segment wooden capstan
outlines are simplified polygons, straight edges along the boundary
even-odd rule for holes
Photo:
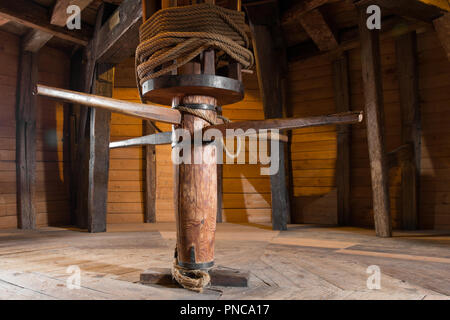
[[[242,63],[246,63],[248,67],[252,65],[253,54],[243,45],[236,45],[234,41],[219,33],[212,36],[204,30],[196,30],[186,34],[179,31],[168,39],[167,35],[172,33],[170,24],[165,26],[166,32],[152,34],[153,30],[160,30],[151,24],[157,20],[161,11],[156,12],[155,1],[143,1],[143,15],[144,23],[141,29],[141,43],[137,49],[136,58],[138,85],[143,101],[171,105],[172,109],[146,104],[139,104],[38,85],[35,93],[60,100],[108,110],[138,117],[151,121],[159,121],[172,124],[174,130],[181,128],[187,130],[193,137],[195,132],[204,132],[212,127],[223,133],[228,129],[274,129],[285,130],[334,124],[354,124],[362,121],[362,112],[355,112],[306,118],[276,119],[229,123],[221,115],[221,106],[242,101],[244,94],[241,73]],[[192,145],[191,150],[192,159],[198,154],[203,153],[202,162],[198,164],[183,163],[175,166],[175,213],[177,228],[177,243],[174,266],[172,272],[175,279],[186,288],[201,291],[210,281],[209,271],[214,266],[214,249],[216,225],[218,183],[217,178],[218,166],[216,161],[218,149],[209,141],[204,141],[199,145]],[[172,10],[168,9],[181,5],[180,12],[188,12],[180,20],[189,18],[189,10],[199,10],[198,3],[207,3],[199,9],[215,11],[220,16],[225,15],[224,20],[232,25],[237,34],[244,34],[243,30],[236,28],[240,21],[245,23],[241,12],[235,22],[228,22],[233,17],[233,11],[222,12],[224,8],[214,7],[214,0],[196,1],[196,6],[188,7],[192,1],[175,0],[163,1],[160,9],[175,12],[175,16],[167,16],[163,21],[177,21],[178,8]],[[171,59],[173,51],[168,50],[163,54],[154,48],[170,40],[183,48],[197,32],[202,34],[201,50],[190,52],[189,58],[179,53]],[[170,133],[161,132],[144,137],[111,144],[110,148],[125,147],[135,145],[176,144]],[[235,10],[240,10],[240,1],[236,1]],[[155,67],[152,60],[163,61]],[[237,36],[237,43],[246,43]],[[145,37],[147,32],[151,34],[150,40]],[[151,51],[149,56],[144,55]]]

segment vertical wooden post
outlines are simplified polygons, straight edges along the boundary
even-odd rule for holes
[[[144,161],[145,175],[144,198],[144,223],[156,223],[156,174],[157,170],[156,163],[156,145],[148,145],[144,147]],[[148,121],[143,121],[144,130],[144,134],[148,135],[156,133],[154,126]]]
[[[16,111],[16,164],[17,186],[17,203],[18,223],[19,229],[36,229],[36,224],[35,184],[36,174],[36,99],[33,95],[34,86],[36,83],[38,75],[38,57],[37,53],[26,51],[22,49],[20,60],[20,65],[18,89],[18,101]]]
[[[350,145],[351,129],[350,125],[342,125],[337,127],[337,170],[336,174],[337,192],[338,224],[341,226],[345,226],[350,225],[351,210],[350,203]],[[336,111],[338,113],[351,111],[350,104],[350,84],[348,68],[348,55],[344,52],[343,56],[333,62],[333,72],[334,92]]]
[[[361,40],[361,51],[362,73],[363,84],[365,100],[365,112],[371,173],[373,200],[373,206],[376,234],[380,237],[391,237],[392,233],[390,210],[389,185],[387,159],[385,151],[383,89],[382,82],[380,53],[379,30],[368,30],[367,23],[366,5],[359,8],[359,28]]]
[[[256,10],[253,14],[249,7],[248,11],[253,40],[253,45],[255,53],[258,73],[258,80],[263,102],[265,117],[266,119],[283,117],[283,112],[285,108],[284,78],[283,61],[279,62],[284,57],[283,49],[276,43],[280,41],[273,36],[276,32],[277,25],[271,26],[261,24],[257,24],[253,21],[253,17],[257,15]],[[288,190],[288,183],[286,168],[286,143],[280,141],[279,146],[279,172],[271,177],[272,218],[273,230],[286,230],[290,215],[290,202]]]
[[[420,180],[421,136],[421,127],[420,106],[418,68],[417,47],[416,33],[412,32],[399,37],[396,41],[396,56],[400,95],[400,101],[402,113],[402,144],[411,144],[413,148],[412,158],[406,159],[401,163],[402,175],[402,189],[401,193],[402,213],[402,227],[407,230],[414,230],[418,228],[419,196],[420,192],[419,185]]]
[[[144,199],[144,223],[156,223],[156,145],[148,145],[144,147],[144,168],[145,172]],[[155,13],[155,12],[161,8],[159,1],[147,0],[142,0],[142,17],[143,23]],[[149,121],[144,120],[142,124],[144,128],[144,134],[148,135],[156,133],[155,126]]]
[[[92,108],[90,116],[89,157],[89,171],[88,194],[88,231],[92,233],[106,232],[107,212],[108,185],[109,169],[109,150],[111,113],[109,111]],[[100,76],[95,83],[95,94],[107,97],[112,97],[114,72],[111,70]]]

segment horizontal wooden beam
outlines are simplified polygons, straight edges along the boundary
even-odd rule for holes
[[[377,5],[381,7],[384,11],[401,16],[408,17],[423,21],[430,22],[444,14],[445,10],[440,7],[435,5],[439,1],[411,0],[354,0],[354,3],[358,6],[364,7],[370,5]]]
[[[142,23],[142,0],[124,0],[105,24],[100,28],[98,35],[98,43],[96,59],[98,62],[114,64],[119,63],[128,58],[134,56],[136,48],[139,43],[139,28]]]
[[[75,43],[79,45],[86,46],[92,35],[92,28],[83,24],[81,30],[70,30],[50,24],[50,16],[47,9],[39,5],[33,1],[21,0],[15,0],[13,1],[2,1],[0,8],[0,18],[7,19],[18,23],[33,29],[36,29],[62,39]]]
[[[77,6],[82,10],[84,9],[88,6],[94,1],[92,0],[57,0],[57,1],[53,9],[53,10],[51,18],[51,24],[56,25],[62,27],[66,26],[69,15],[67,13],[67,8],[72,5],[76,5]]]
[[[53,36],[50,34],[39,30],[33,29],[27,33],[22,41],[22,45],[24,50],[30,52],[38,52]]]

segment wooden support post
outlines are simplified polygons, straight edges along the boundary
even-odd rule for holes
[[[156,156],[156,145],[146,145],[144,148],[144,159],[145,175],[144,198],[144,223],[156,223]],[[154,126],[148,121],[143,121],[144,129],[144,135],[148,135],[156,133]]]
[[[92,233],[106,232],[106,225],[109,167],[109,149],[111,112],[106,110],[92,108],[90,116],[89,157],[88,205],[88,231]],[[100,75],[95,84],[95,94],[107,97],[112,97],[114,72],[111,70],[103,75]]]
[[[145,175],[144,198],[144,223],[156,223],[156,176],[157,172],[156,161],[156,145],[148,145],[144,147],[144,161]],[[142,17],[143,23],[155,13],[155,12],[161,8],[157,1],[149,0],[142,0]],[[143,121],[144,135],[149,135],[157,133],[153,124],[149,121]]]
[[[389,181],[387,163],[387,159],[385,151],[384,122],[383,89],[382,82],[379,35],[379,30],[368,30],[366,23],[367,19],[366,6],[362,6],[358,8],[359,10],[359,26],[361,41],[361,51],[362,73],[365,102],[365,112],[371,172],[373,199],[373,206],[376,234],[381,237],[391,237],[392,233],[390,210],[389,185]]]
[[[24,229],[35,229],[36,225],[35,184],[36,174],[36,99],[32,93],[37,82],[38,74],[38,52],[53,36],[38,30],[32,30],[23,37],[21,44],[21,53],[18,90],[18,102],[16,110],[16,163],[17,185],[17,201],[18,223],[19,228]]]
[[[351,221],[350,190],[350,173],[351,167],[350,163],[351,133],[351,125],[341,125],[337,127],[337,170],[336,174],[337,194],[338,222],[339,226],[349,226]],[[333,64],[333,71],[334,93],[336,108],[336,112],[339,113],[351,111],[350,102],[350,83],[348,67],[348,56],[345,52],[341,58],[334,61]]]
[[[18,224],[19,228],[31,230],[36,228],[36,213],[35,190],[36,168],[36,98],[32,93],[38,77],[38,54],[24,50],[22,45],[20,64],[18,91],[18,102],[16,110],[16,164],[17,186],[17,202]]]
[[[402,144],[411,144],[413,148],[412,156],[401,162],[402,176],[402,189],[401,193],[402,223],[403,228],[407,230],[414,230],[418,228],[419,197],[420,191],[419,187],[420,177],[421,141],[421,128],[420,105],[418,68],[417,45],[416,33],[414,32],[401,36],[396,41],[396,55],[400,94],[400,101],[402,113]]]
[[[265,118],[267,119],[283,117],[286,112],[285,99],[285,66],[286,64],[284,46],[280,43],[281,35],[281,31],[279,21],[274,21],[269,25],[262,24],[258,21],[259,9],[255,7],[247,7],[253,39],[253,45],[255,53],[258,73],[258,80],[264,107]],[[279,150],[279,172],[271,177],[272,217],[273,230],[286,230],[288,222],[290,218],[290,199],[288,189],[288,173],[286,169],[286,162],[288,158],[286,154],[287,147],[285,142],[280,141]],[[278,10],[275,6],[274,10]]]
[[[76,207],[74,220],[77,227],[91,229],[90,225],[89,210],[89,205],[91,194],[89,194],[90,177],[89,174],[91,149],[90,140],[90,117],[95,117],[95,111],[91,112],[92,108],[88,108],[84,106],[78,107],[77,118],[76,146],[74,146],[76,155],[76,162],[72,164],[75,180],[72,185],[72,193],[73,203]],[[83,92],[92,93],[96,71],[96,54],[98,38],[98,33],[100,29],[104,11],[104,5],[102,5],[98,11],[96,25],[94,33],[94,37],[83,51],[82,59],[86,61],[83,67],[83,71],[79,74],[80,78],[77,82]]]

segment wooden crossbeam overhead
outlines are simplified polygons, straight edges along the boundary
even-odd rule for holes
[[[297,3],[284,13],[281,19],[281,24],[287,24],[298,23],[303,15],[321,6],[330,2],[336,2],[336,0],[305,0]]]
[[[319,9],[315,9],[300,16],[299,20],[301,24],[311,38],[318,47],[320,51],[327,51],[332,50],[338,47],[338,42],[329,26],[325,20],[322,14]]]
[[[446,11],[450,10],[444,3],[443,1],[435,0],[394,0],[354,0],[354,3],[359,6],[378,5],[383,9],[400,16],[408,17],[423,21],[430,22],[439,17],[443,15]]]
[[[0,26],[1,26],[9,22],[9,20],[4,18],[0,17]]]
[[[94,0],[57,0],[57,1],[53,9],[51,19],[51,24],[63,27],[66,25],[68,17],[67,10],[68,6],[75,5],[79,7],[81,11],[91,4]]]
[[[30,0],[16,0],[12,1],[3,1],[0,7],[0,18],[11,20],[30,28],[39,30],[57,37],[74,43],[79,45],[86,46],[88,43],[92,35],[92,27],[83,24],[81,30],[74,30],[72,31],[65,28],[53,25],[50,22],[50,17],[47,9]]]
[[[450,61],[450,13],[447,13],[443,16],[433,21],[435,29],[442,45],[444,49],[446,52],[448,58]]]
[[[37,52],[53,37],[51,34],[38,30],[34,29],[30,31],[26,34],[26,35],[22,41],[23,45],[25,51],[33,52]]]
[[[319,55],[333,61],[338,58],[344,53],[351,50],[356,49],[361,47],[361,43],[358,30],[352,29],[341,35],[341,43],[334,49],[322,52],[315,48],[313,50],[300,46],[290,53],[290,61],[304,60]],[[380,31],[380,39],[381,41],[401,36],[405,34],[419,30],[431,30],[431,27],[427,23],[419,21],[416,22],[407,20],[400,17],[390,17],[382,21],[382,28]]]
[[[96,61],[103,63],[117,64],[130,57],[134,56],[137,47],[139,43],[139,28],[142,23],[142,0],[124,0],[112,15],[107,22],[103,24],[98,34],[98,46],[96,56]]]

